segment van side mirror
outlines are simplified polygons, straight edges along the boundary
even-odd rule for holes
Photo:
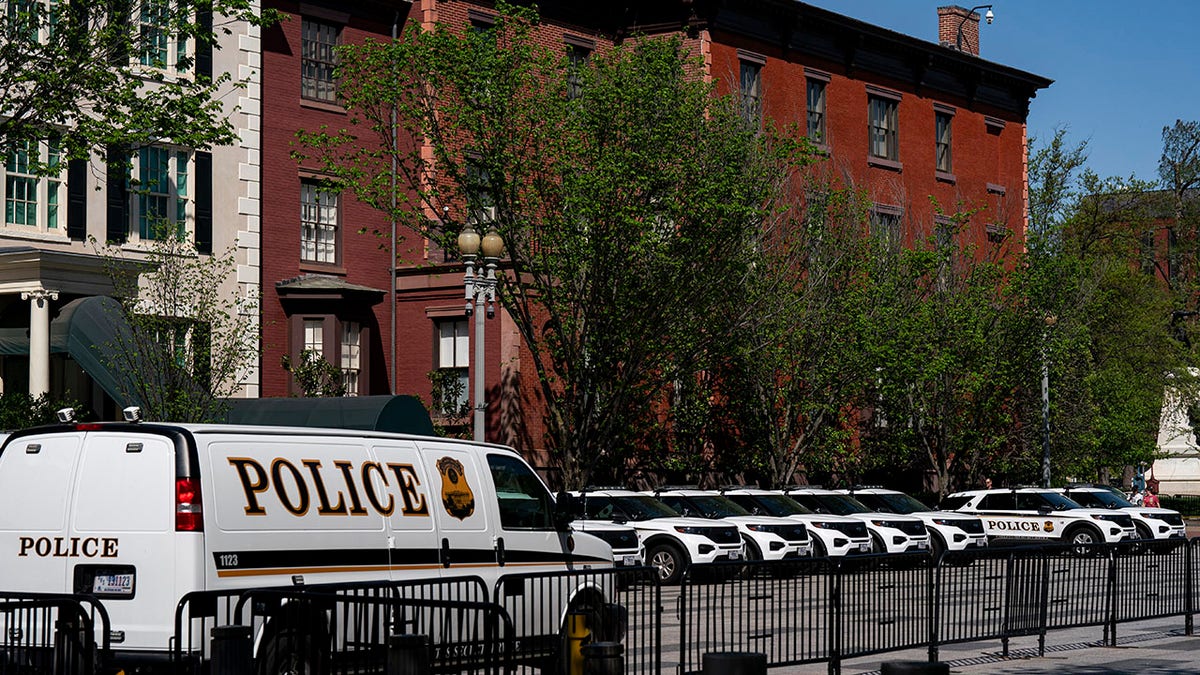
[[[577,518],[581,511],[582,507],[582,500],[567,492],[563,491],[557,494],[554,513],[554,525],[556,530],[561,531],[566,531],[570,529],[570,523]]]

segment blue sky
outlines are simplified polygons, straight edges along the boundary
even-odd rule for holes
[[[1103,176],[1136,174],[1139,179],[1156,180],[1162,128],[1178,119],[1200,120],[1200,2],[1193,0],[1146,0],[1132,2],[1115,0],[992,0],[995,19],[992,25],[981,24],[981,57],[1055,80],[1032,101],[1029,122],[1029,135],[1048,139],[1057,127],[1067,127],[1071,141],[1089,140],[1089,166]],[[810,4],[934,43],[937,38],[937,7],[955,2],[931,0],[803,0]]]

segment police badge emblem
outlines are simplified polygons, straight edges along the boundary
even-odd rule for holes
[[[441,499],[446,511],[453,517],[464,520],[473,514],[475,507],[474,495],[465,477],[463,464],[458,460],[451,457],[444,457],[435,462],[442,479]]]

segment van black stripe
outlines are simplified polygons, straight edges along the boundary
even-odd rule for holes
[[[222,551],[212,553],[218,570],[373,566],[398,565],[440,565],[440,548],[407,548],[390,550],[382,549],[351,549]],[[609,562],[600,558],[560,552],[509,549],[505,551],[505,562],[510,564],[527,563],[586,563]],[[492,549],[463,549],[450,549],[450,560],[452,565],[496,563],[496,551]]]

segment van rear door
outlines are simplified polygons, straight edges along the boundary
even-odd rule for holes
[[[165,649],[173,632],[174,607],[183,591],[192,590],[199,581],[198,553],[204,536],[198,532],[176,532],[176,455],[174,441],[165,435],[122,432],[88,431],[77,471],[75,494],[68,520],[71,554],[67,560],[68,589],[98,596],[108,611],[117,649]]]
[[[84,436],[81,431],[40,435],[21,436],[11,439],[0,455],[0,586],[1,590],[65,593],[73,591],[68,576],[68,562],[72,549],[79,555],[79,543],[72,544],[67,533],[67,518],[76,469]]]

